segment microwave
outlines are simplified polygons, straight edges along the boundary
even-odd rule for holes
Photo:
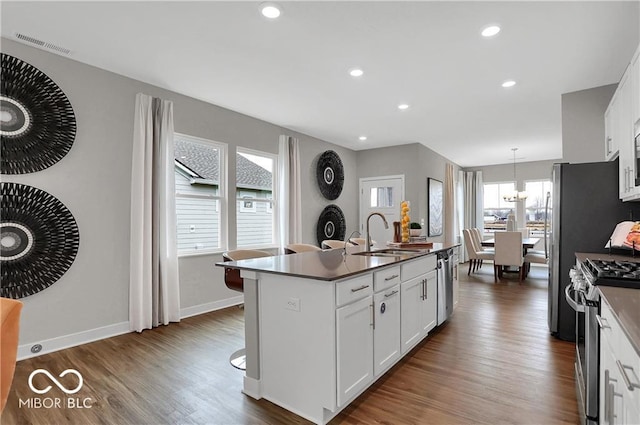
[[[635,187],[640,186],[640,121],[635,127],[634,148],[635,175]]]

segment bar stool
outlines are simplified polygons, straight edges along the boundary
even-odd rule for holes
[[[257,250],[235,250],[222,253],[223,261],[237,261],[247,259],[273,256],[269,252]],[[240,275],[240,270],[225,267],[225,283],[228,288],[240,292],[244,292],[244,281]],[[230,363],[235,367],[241,370],[246,370],[246,352],[245,347],[234,352],[230,357]]]
[[[291,254],[303,252],[318,251],[322,249],[314,245],[300,243],[298,244],[290,244],[286,246],[284,250],[286,255],[287,254]]]

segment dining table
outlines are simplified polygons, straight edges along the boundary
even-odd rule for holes
[[[526,254],[528,250],[533,248],[540,240],[540,238],[523,238],[522,240],[523,254],[524,256]],[[495,245],[495,238],[490,238],[492,239],[483,240],[481,243],[482,246],[489,247],[494,247]]]

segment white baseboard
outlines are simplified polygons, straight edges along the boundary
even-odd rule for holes
[[[234,297],[212,302],[198,305],[181,309],[180,314],[181,319],[182,319],[217,310],[229,307],[240,304],[244,302],[244,295],[240,295]]]
[[[98,328],[58,337],[18,346],[17,361],[30,358],[72,347],[107,338],[120,335],[131,332],[129,322],[127,321]],[[41,345],[42,349],[36,353],[31,353],[31,347],[37,344]]]
[[[129,321],[98,328],[31,343],[18,346],[17,360],[19,361],[76,346],[120,335],[131,332]],[[240,304],[244,302],[244,297],[241,295],[226,299],[185,308],[180,310],[180,315],[181,319],[217,310]],[[41,345],[42,349],[36,353],[31,352],[31,348],[37,344]]]

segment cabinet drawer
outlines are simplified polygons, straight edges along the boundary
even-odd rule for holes
[[[434,255],[430,255],[411,261],[401,264],[401,280],[404,282],[426,273],[432,270],[436,269],[437,263],[437,259],[435,253]]]
[[[616,319],[607,303],[603,301],[601,304],[600,323],[601,321],[600,334],[601,343],[607,344],[613,353],[618,351],[620,335],[622,331],[619,327]]]
[[[391,287],[395,285],[400,283],[400,266],[399,265],[387,268],[382,270],[374,272],[373,276],[374,286],[374,291],[377,292]]]
[[[365,297],[373,293],[373,278],[372,274],[368,274],[351,279],[337,282],[336,283],[336,305],[340,306]]]

